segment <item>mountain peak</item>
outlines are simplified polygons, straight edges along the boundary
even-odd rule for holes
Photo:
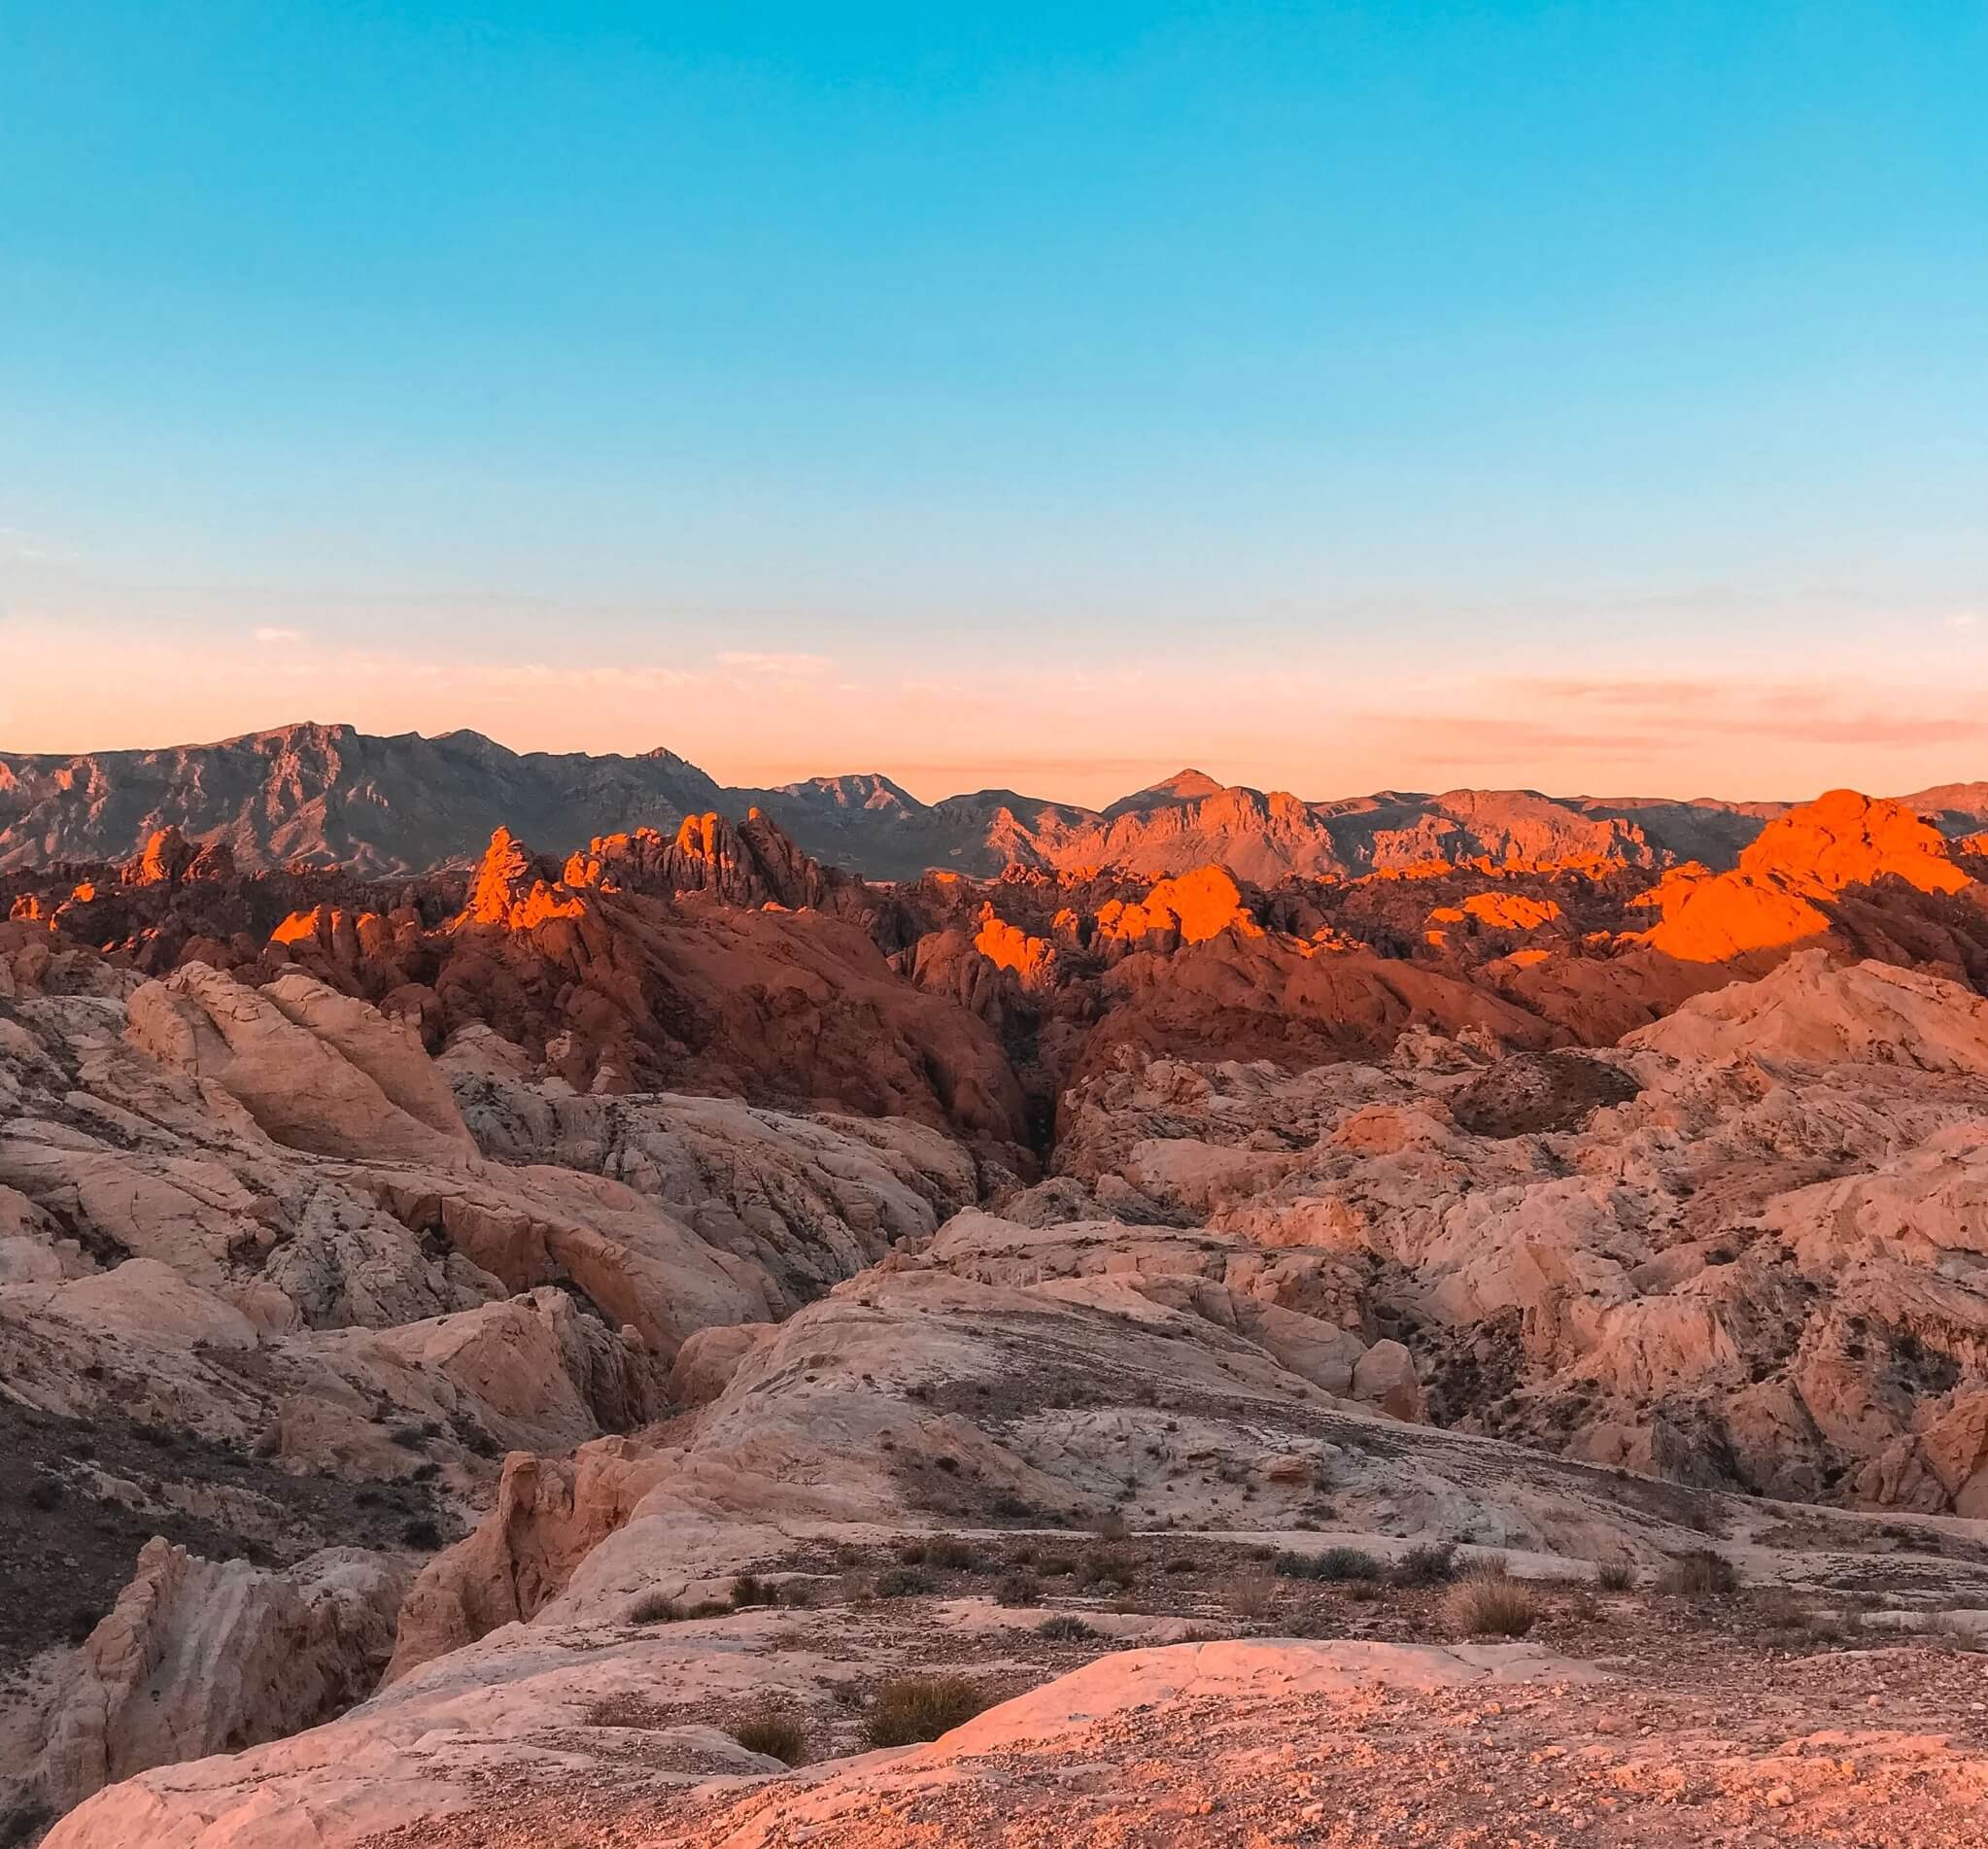
[[[1139,793],[1148,796],[1168,796],[1183,800],[1198,800],[1218,794],[1227,786],[1202,770],[1189,767]]]
[[[1109,820],[1124,814],[1199,802],[1220,794],[1227,787],[1207,773],[1190,767],[1153,784],[1123,797],[1102,811]]]

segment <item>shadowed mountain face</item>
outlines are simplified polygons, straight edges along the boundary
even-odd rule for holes
[[[923,804],[880,773],[821,777],[769,789],[728,788],[667,749],[633,757],[513,752],[472,732],[377,737],[345,726],[299,724],[212,744],[59,757],[0,754],[0,872],[131,857],[155,832],[171,826],[195,844],[224,844],[242,872],[338,865],[361,876],[399,875],[468,864],[500,825],[561,855],[598,836],[648,827],[671,833],[684,817],[715,809],[738,818],[757,805],[821,862],[881,879],[909,879],[938,867],[983,878],[1011,866],[1042,871],[1105,870],[1152,877],[1215,863],[1254,883],[1469,862],[1612,863],[1650,870],[1695,860],[1722,873],[1787,804],[1655,799],[1550,798],[1531,791],[1391,792],[1322,802],[1229,786],[1191,769],[1097,810],[994,789]],[[1988,830],[1988,783],[1949,785],[1902,800],[1950,838]]]
[[[365,876],[422,872],[470,858],[502,824],[571,849],[598,834],[668,825],[717,804],[722,792],[704,772],[664,750],[635,757],[513,753],[473,732],[375,737],[346,726],[300,724],[212,744],[70,757],[0,755],[0,869],[16,870],[70,861],[123,860],[159,830],[176,826],[189,840],[224,842],[241,870],[254,872],[288,864],[343,865]]]

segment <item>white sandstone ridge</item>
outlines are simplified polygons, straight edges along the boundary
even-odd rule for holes
[[[822,1557],[940,1529],[1362,1538],[1384,1552],[1427,1539],[1650,1571],[1668,1554],[1714,1543],[1757,1558],[1792,1513],[1732,1492],[1808,1501],[1799,1524],[1832,1548],[1877,1528],[1969,1543],[1988,1489],[1988,1018],[1972,990],[1937,976],[1802,954],[1604,1049],[1502,1052],[1487,1039],[1406,1032],[1390,1057],[1316,1067],[1123,1057],[1066,1095],[1053,1176],[981,1196],[982,1169],[937,1129],[658,1093],[581,1097],[481,1026],[430,1063],[403,1029],[296,975],[257,989],[198,965],[143,986],[93,960],[37,946],[0,1018],[0,1368],[35,1440],[91,1420],[100,1453],[59,1466],[65,1507],[128,1508],[165,1528],[194,1516],[280,1563],[213,1565],[162,1542],[80,1648],[48,1637],[6,1737],[7,1797],[62,1804],[115,1780],[55,1829],[56,1845],[357,1845],[371,1832],[474,1811],[497,1774],[548,1799],[624,1773],[644,1801],[703,1805],[737,1843],[796,1822],[875,1818],[883,1761],[737,1793],[694,1791],[707,1778],[777,1775],[703,1718],[777,1697],[848,1745],[838,1694],[904,1667],[906,1625],[853,1605],[658,1625],[640,1613],[725,1596],[738,1574],[809,1575],[840,1596]],[[1464,1651],[1388,1658],[1261,1642],[1135,1668],[1120,1657],[1010,1718],[1073,1753],[1075,1715],[1136,1762],[1144,1722],[1115,1693],[1148,1676],[1158,1761],[1173,1766],[1211,1715],[1265,1737],[1360,1702],[1360,1676],[1438,1704],[1491,1669]],[[1034,1750],[991,1717],[891,1773],[927,1798]],[[358,1490],[430,1498],[431,1535],[386,1522],[336,1556]],[[916,1611],[995,1642],[1037,1618],[997,1614],[984,1594]],[[292,1738],[269,1738],[339,1708],[377,1674],[392,1631],[386,1682],[359,1706]],[[1177,1642],[1171,1615],[1108,1632],[1116,1642]],[[128,1455],[135,1424],[175,1439],[141,1467]],[[657,1729],[601,1720],[632,1700],[665,1716]],[[986,1808],[961,1811],[959,1841],[989,1840]]]

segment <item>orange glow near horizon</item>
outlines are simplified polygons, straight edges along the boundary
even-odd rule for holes
[[[1742,663],[1689,682],[1622,666],[1610,676],[1545,675],[1491,660],[1440,668],[1387,661],[1375,648],[1344,661],[1256,663],[1239,656],[1149,658],[1091,670],[1002,661],[975,674],[925,674],[811,657],[726,655],[663,667],[551,661],[438,661],[339,648],[283,630],[274,641],[187,640],[0,616],[0,750],[64,754],[202,742],[314,717],[378,733],[479,731],[515,750],[634,752],[667,746],[729,785],[772,785],[811,775],[883,772],[922,802],[991,787],[1096,808],[1192,764],[1221,781],[1321,800],[1379,789],[1533,788],[1553,793],[1799,800],[1838,784],[1890,795],[1988,773],[1988,667],[1898,653],[1927,678],[1901,679],[1897,662],[1817,661],[1807,680]]]

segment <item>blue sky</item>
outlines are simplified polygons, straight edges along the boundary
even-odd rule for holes
[[[994,781],[1095,800],[1184,763],[1307,794],[1470,781],[1797,794],[1834,780],[1896,788],[1988,770],[1988,13],[1978,5],[793,6],[92,4],[0,6],[0,747],[60,749],[172,741],[309,715],[432,732],[470,723],[521,746],[677,747],[728,777],[881,767],[925,794]]]

